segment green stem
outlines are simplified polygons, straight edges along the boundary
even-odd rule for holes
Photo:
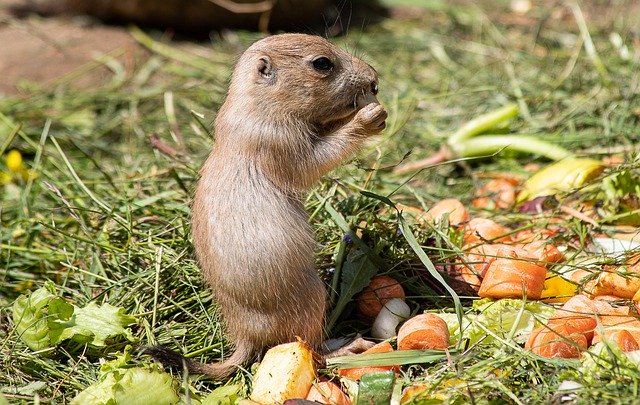
[[[478,137],[454,144],[450,144],[451,148],[457,157],[475,157],[494,154],[499,152],[503,149],[540,155],[556,161],[572,156],[571,152],[559,146],[539,139],[534,136],[520,135],[484,135]]]
[[[461,127],[452,135],[448,138],[448,144],[453,147],[459,143],[496,127],[500,124],[505,122],[517,116],[519,112],[519,107],[515,104],[510,104],[477,117],[468,122]]]
[[[209,74],[216,75],[221,72],[213,67],[212,66],[212,60],[190,53],[186,52],[165,44],[155,41],[149,36],[136,26],[132,26],[128,29],[130,33],[136,41],[153,52],[164,57],[183,63],[196,69],[199,69]]]

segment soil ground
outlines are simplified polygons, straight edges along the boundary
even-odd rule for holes
[[[93,61],[101,55],[111,54],[120,59],[129,58],[141,49],[124,28],[94,24],[86,18],[44,18],[32,17],[24,19],[16,19],[10,13],[11,6],[22,3],[18,0],[0,0],[0,96],[4,95],[20,93],[20,86],[27,81],[45,84],[72,72]],[[88,86],[102,79],[107,69],[104,65],[85,75],[75,84],[80,87]]]

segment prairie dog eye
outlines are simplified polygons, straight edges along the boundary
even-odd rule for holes
[[[318,57],[312,61],[313,68],[319,71],[324,71],[322,72],[330,71],[334,66],[330,59],[326,57]]]

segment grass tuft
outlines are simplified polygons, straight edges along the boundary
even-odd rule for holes
[[[189,207],[198,169],[211,145],[211,124],[222,101],[236,53],[257,37],[240,31],[193,48],[161,42],[133,27],[130,32],[149,51],[125,68],[115,51],[46,87],[30,84],[22,95],[0,99],[0,156],[14,148],[20,151],[31,176],[13,176],[1,186],[0,211],[0,391],[12,402],[66,403],[97,379],[101,361],[114,359],[117,343],[97,351],[81,345],[64,345],[34,353],[14,333],[11,306],[18,296],[53,280],[65,300],[80,306],[92,301],[122,307],[139,321],[133,330],[138,347],[159,344],[181,349],[186,356],[203,361],[217,361],[228,351],[212,297],[203,285],[190,241]],[[368,266],[398,278],[405,287],[413,311],[433,309],[467,310],[471,298],[454,294],[433,276],[457,255],[456,240],[396,213],[389,205],[402,204],[428,209],[435,201],[455,195],[468,205],[484,175],[503,171],[525,176],[524,164],[546,162],[543,156],[511,154],[508,149],[489,159],[470,159],[436,166],[416,173],[394,174],[395,165],[433,155],[453,132],[473,117],[515,101],[526,113],[511,123],[511,133],[528,133],[580,155],[599,156],[626,146],[628,169],[637,172],[638,121],[640,117],[640,46],[636,30],[640,13],[632,0],[578,5],[537,4],[526,16],[512,12],[506,4],[485,1],[475,4],[438,2],[420,18],[405,20],[387,19],[365,31],[336,39],[337,44],[356,51],[377,68],[381,78],[380,97],[390,113],[387,130],[352,162],[326,177],[305,200],[319,242],[317,265],[337,303],[338,276],[355,248],[366,255]],[[580,382],[580,388],[569,393],[571,404],[636,396],[640,371],[623,366],[599,370],[596,379],[586,378],[577,362],[536,358],[511,341],[501,347],[476,345],[461,349],[446,361],[407,367],[403,381],[430,385],[435,393],[447,388],[449,403],[500,401],[511,403],[546,403],[559,400],[558,386],[565,380]],[[352,313],[353,305],[346,303],[330,317],[330,336],[367,333],[368,326]],[[77,90],[72,82],[98,66],[109,66],[112,75],[93,89]],[[475,211],[515,228],[529,226],[534,214]],[[577,218],[561,224],[583,246],[594,229]],[[204,395],[223,383],[197,378],[184,383],[193,394]],[[247,388],[250,372],[244,370],[232,379]],[[143,367],[151,362],[144,356],[133,360]]]

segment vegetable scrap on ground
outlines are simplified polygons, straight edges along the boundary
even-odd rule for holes
[[[211,294],[203,286],[189,240],[189,203],[197,171],[210,145],[210,123],[221,102],[235,54],[259,36],[231,31],[195,49],[157,41],[135,28],[130,32],[150,53],[128,67],[114,57],[101,60],[113,73],[103,85],[87,90],[74,89],[73,80],[92,66],[45,87],[24,83],[18,96],[0,99],[1,209],[0,256],[4,269],[0,282],[0,403],[191,403],[195,404],[302,403],[303,399],[331,404],[596,403],[637,401],[640,377],[640,68],[640,38],[634,29],[640,22],[637,2],[534,3],[517,1],[449,4],[434,1],[409,18],[400,15],[334,41],[365,56],[381,75],[379,97],[390,113],[385,133],[349,164],[329,176],[305,200],[318,240],[317,264],[333,304],[327,316],[327,333],[332,339],[361,335],[378,343],[362,354],[328,359],[324,366],[303,341],[274,347],[257,363],[236,373],[230,381],[213,381],[163,368],[138,352],[145,345],[160,344],[181,349],[187,357],[212,362],[228,353]]]

